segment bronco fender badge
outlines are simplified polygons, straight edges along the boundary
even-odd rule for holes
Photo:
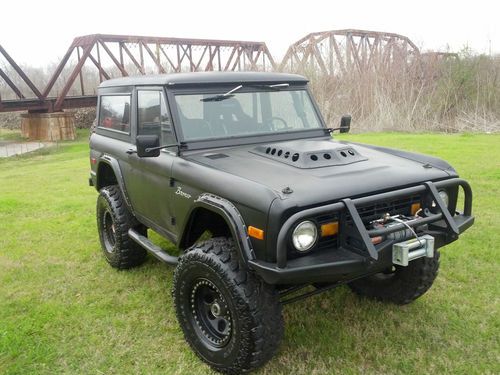
[[[187,193],[182,191],[182,187],[178,186],[176,191],[175,193],[176,195],[180,195],[182,197],[189,199],[192,197],[191,195]]]

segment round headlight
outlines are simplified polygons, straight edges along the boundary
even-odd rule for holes
[[[444,190],[442,190],[438,192],[439,195],[447,207],[449,204],[449,197],[446,191]],[[432,203],[432,207],[436,207],[437,206],[436,202],[433,201]]]
[[[293,232],[292,239],[294,247],[299,251],[303,252],[308,250],[312,248],[316,241],[318,236],[317,226],[311,221],[305,221],[296,226]]]
[[[446,191],[442,190],[438,192],[440,193],[439,194],[441,198],[444,202],[447,207],[449,204],[449,197]]]

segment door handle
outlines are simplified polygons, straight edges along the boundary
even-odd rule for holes
[[[137,153],[137,151],[132,149],[129,149],[125,152],[130,155],[136,153]]]

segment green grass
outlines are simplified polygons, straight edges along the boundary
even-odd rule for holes
[[[101,256],[94,216],[96,192],[87,185],[89,166],[86,134],[81,132],[78,142],[62,143],[55,149],[0,161],[0,363],[0,374],[205,374],[211,372],[189,349],[176,322],[171,296],[173,269],[149,257],[145,265],[130,271],[117,271],[109,267]],[[431,291],[411,305],[399,307],[361,299],[343,287],[284,308],[286,333],[278,355],[259,373],[266,374],[457,373],[461,374],[500,373],[499,265],[498,252],[500,221],[500,135],[488,135],[386,134],[342,135],[342,139],[392,146],[446,158],[473,187],[476,224],[458,241],[443,249],[440,274]]]
[[[0,141],[19,142],[26,141],[26,139],[22,137],[21,132],[18,130],[14,130],[4,129],[0,128]]]

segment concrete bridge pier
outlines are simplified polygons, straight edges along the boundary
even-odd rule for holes
[[[30,139],[31,140],[54,141],[65,140],[72,140],[76,139],[75,119],[74,113],[56,112],[51,113],[32,113],[22,114],[21,128],[22,136]]]

